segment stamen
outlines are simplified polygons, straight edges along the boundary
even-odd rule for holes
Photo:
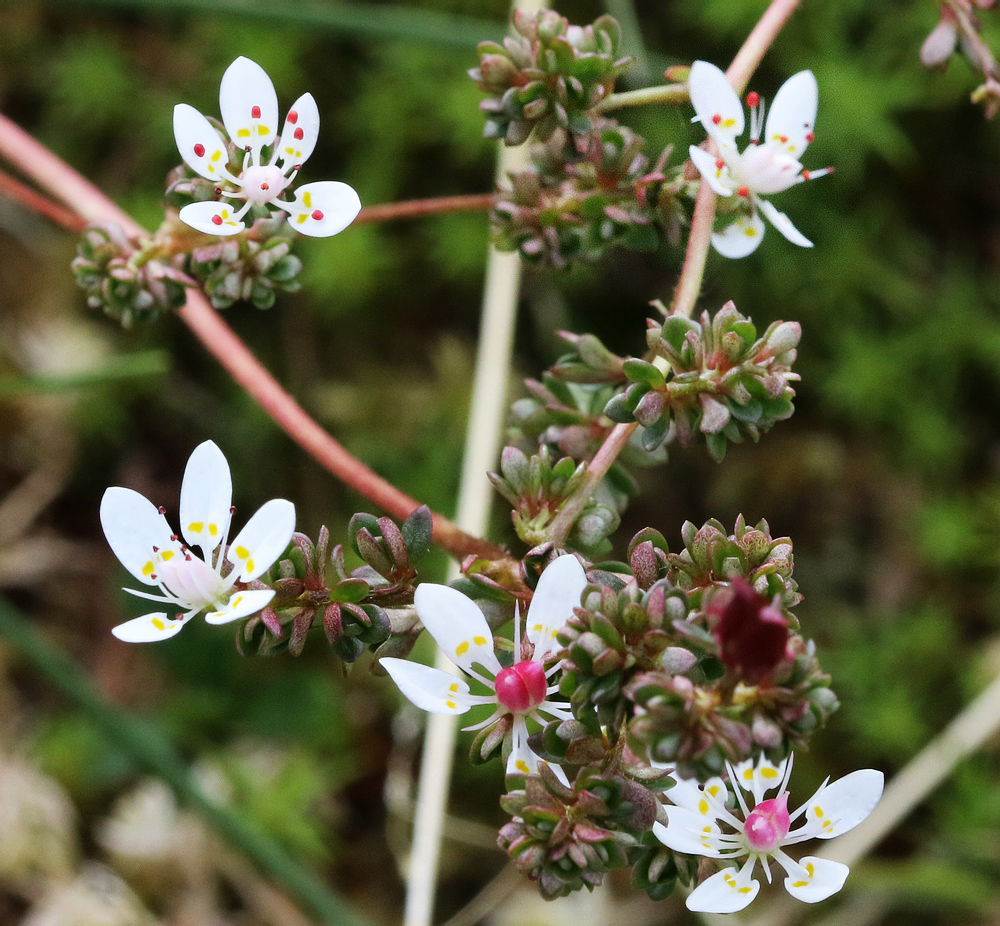
[[[758,93],[754,91],[752,91],[747,94],[746,98],[746,102],[748,107],[753,108],[759,105],[760,97]]]

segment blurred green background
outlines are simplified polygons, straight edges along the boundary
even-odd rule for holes
[[[730,298],[762,328],[777,317],[803,323],[797,414],[755,446],[735,447],[718,467],[700,450],[673,449],[669,464],[639,473],[642,490],[616,539],[619,556],[635,530],[652,524],[678,548],[682,521],[762,519],[794,540],[804,633],[816,639],[844,706],[799,763],[798,788],[860,766],[898,769],[1000,670],[997,575],[1000,567],[1000,132],[967,99],[978,78],[959,58],[943,74],[924,71],[917,50],[938,19],[935,2],[805,2],[751,84],[766,97],[794,70],[813,68],[821,87],[818,133],[806,166],[836,165],[837,174],[790,191],[777,202],[817,247],[800,251],[772,231],[754,256],[735,263],[711,255],[701,307],[714,310]],[[41,632],[68,650],[108,698],[144,717],[175,746],[201,780],[378,923],[399,921],[408,788],[418,749],[419,720],[363,662],[346,679],[317,642],[300,658],[242,659],[227,634],[201,624],[157,648],[126,648],[107,631],[138,610],[118,589],[125,577],[102,539],[96,511],[106,485],[128,484],[174,510],[185,458],[200,441],[212,437],[229,456],[241,512],[279,495],[296,501],[300,529],[313,534],[323,522],[342,540],[350,513],[371,507],[328,477],[256,410],[175,319],[129,333],[86,309],[68,271],[75,240],[7,199],[0,200],[0,590]],[[507,4],[493,0],[437,0],[397,5],[204,0],[83,2],[6,2],[0,10],[0,107],[150,227],[159,223],[163,177],[177,161],[170,125],[176,101],[216,114],[219,77],[238,54],[256,59],[274,79],[282,109],[308,88],[318,100],[324,126],[303,178],[347,180],[367,204],[490,190],[496,149],[481,138],[480,94],[464,72],[475,65],[474,41],[500,35]],[[486,217],[474,213],[359,227],[328,240],[301,241],[305,289],[263,312],[237,304],[228,321],[311,412],[356,454],[404,490],[451,515],[472,369],[487,232]],[[0,923],[297,924],[297,912],[191,815],[0,639]],[[995,923],[1000,915],[1000,777],[996,742],[973,757],[853,875],[843,923]],[[669,297],[681,256],[666,244],[654,256],[614,252],[598,265],[526,274],[511,395],[562,352],[554,330],[594,331],[619,353],[641,352],[649,299]],[[678,0],[635,4],[642,40],[656,67],[702,57],[725,65],[766,5],[760,0]],[[499,823],[500,768],[459,765],[439,914],[455,913],[504,865],[490,830]],[[656,107],[621,115],[649,140],[649,155],[699,139],[686,111]],[[490,923],[585,921],[594,914],[565,901],[544,908],[502,905]],[[630,900],[632,922],[691,922],[678,900],[655,906]],[[629,3],[561,2],[558,10],[578,23]],[[503,503],[496,505],[494,537],[515,544]],[[93,895],[121,918],[86,919]],[[987,37],[999,44],[1000,14],[984,14]],[[81,371],[99,371],[85,388],[63,380]],[[444,559],[425,562],[425,578],[442,578]]]

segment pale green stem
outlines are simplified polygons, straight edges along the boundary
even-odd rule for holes
[[[501,253],[491,246],[488,253],[475,372],[455,522],[463,529],[482,536],[487,530],[493,492],[484,473],[495,466],[499,454],[522,267],[518,253]],[[444,818],[450,784],[457,733],[457,717],[430,713],[425,736],[414,817],[414,833],[408,867],[404,926],[428,926],[432,922]],[[526,145],[514,148],[501,147],[497,167],[497,183],[504,182],[508,173],[523,168],[526,162]],[[457,673],[454,664],[439,651],[434,662],[437,668]],[[517,5],[530,13],[543,7],[537,0]]]
[[[599,112],[607,112],[621,108],[655,104],[682,104],[689,101],[688,89],[686,84],[673,83],[617,93],[613,93],[600,102],[594,109]]]

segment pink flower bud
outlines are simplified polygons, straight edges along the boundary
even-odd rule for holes
[[[525,660],[512,667],[502,669],[496,676],[495,689],[498,702],[513,713],[518,714],[526,713],[537,707],[545,699],[547,684],[544,670],[538,663]]]
[[[955,22],[951,17],[942,15],[942,17],[923,43],[920,50],[920,58],[923,65],[928,68],[935,69],[943,69],[946,65],[948,59],[955,50],[957,39],[957,31]]]

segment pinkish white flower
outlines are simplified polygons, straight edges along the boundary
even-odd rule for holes
[[[473,694],[466,681],[443,670],[388,656],[380,660],[403,694],[419,708],[436,713],[459,715],[476,705],[495,705],[495,710],[487,720],[464,729],[482,729],[508,714],[512,715],[512,747],[507,766],[507,773],[536,774],[539,760],[527,745],[527,719],[544,724],[548,718],[569,719],[573,715],[567,706],[548,699],[559,687],[548,680],[558,669],[558,663],[546,671],[543,664],[559,645],[555,637],[578,605],[587,582],[583,568],[573,555],[562,555],[542,572],[528,610],[521,659],[505,669],[496,656],[492,633],[482,612],[469,597],[447,586],[425,583],[417,587],[414,603],[422,623],[452,663],[488,689],[490,694]],[[515,644],[521,640],[519,611],[515,619]]]
[[[131,489],[120,487],[106,489],[99,514],[108,543],[121,563],[140,583],[158,589],[157,593],[124,588],[127,593],[166,605],[171,611],[158,611],[130,620],[112,629],[113,635],[126,642],[148,642],[166,639],[179,633],[187,619],[202,611],[208,624],[222,624],[248,616],[266,607],[275,593],[269,589],[233,589],[237,582],[245,585],[265,572],[286,549],[294,529],[295,513],[293,503],[277,498],[262,505],[226,548],[232,515],[232,484],[228,463],[216,444],[208,440],[197,447],[188,460],[181,487],[180,506],[181,537],[172,531],[162,510]],[[231,567],[224,575],[225,563]],[[192,548],[200,548],[201,557]]]
[[[273,206],[288,213],[292,228],[314,238],[338,234],[352,222],[362,207],[357,192],[345,183],[334,181],[313,182],[296,188],[293,199],[281,198],[289,191],[292,179],[315,148],[319,126],[319,112],[313,96],[307,92],[293,104],[286,117],[280,136],[276,135],[278,120],[277,96],[269,76],[257,63],[240,56],[226,69],[220,86],[220,108],[223,123],[233,143],[244,150],[242,169],[235,175],[229,171],[226,143],[208,119],[188,104],[178,104],[174,110],[174,135],[180,154],[187,165],[199,175],[218,184],[217,195],[234,203],[212,201],[192,203],[180,209],[179,218],[198,231],[219,236],[233,236],[247,228],[243,218],[254,205]],[[273,148],[266,163],[262,154],[267,147]]]
[[[794,185],[829,173],[833,168],[805,171],[799,159],[813,139],[819,89],[812,71],[801,71],[789,78],[779,90],[764,121],[764,103],[756,93],[747,94],[747,102],[750,108],[750,143],[741,153],[736,141],[746,128],[743,106],[725,75],[719,68],[705,61],[695,61],[690,72],[689,89],[696,116],[718,147],[717,157],[696,146],[689,147],[690,156],[703,178],[718,195],[726,197],[737,196],[745,200],[745,209],[732,224],[712,236],[713,247],[725,257],[736,258],[751,254],[761,242],[765,228],[761,214],[791,242],[802,247],[812,247],[812,243],[792,224],[790,219],[762,197],[784,191]]]
[[[702,882],[687,898],[687,907],[695,912],[730,913],[745,909],[759,893],[760,883],[752,877],[759,861],[768,880],[772,879],[768,860],[773,859],[785,870],[784,886],[792,896],[809,904],[823,900],[840,890],[849,872],[848,865],[811,856],[795,861],[783,852],[785,847],[814,838],[829,839],[849,831],[868,816],[882,795],[884,777],[880,771],[869,769],[854,772],[832,783],[824,782],[815,794],[795,811],[789,814],[787,784],[792,765],[791,757],[776,766],[764,758],[729,766],[729,784],[716,777],[703,784],[681,778],[666,794],[675,806],[666,806],[668,824],[655,823],[653,829],[658,839],[674,851],[730,861],[746,858],[739,866],[729,865]],[[778,795],[765,800],[766,793],[777,788]],[[792,824],[804,816],[803,823],[792,831]],[[738,806],[734,808],[730,788]]]

